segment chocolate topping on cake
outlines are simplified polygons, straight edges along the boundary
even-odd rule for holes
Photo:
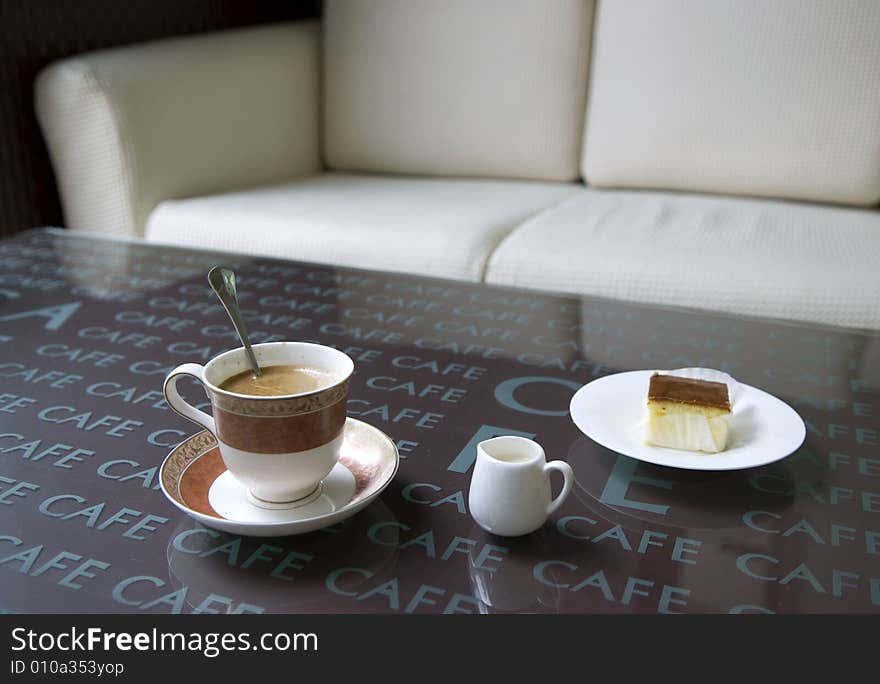
[[[650,380],[648,394],[648,401],[659,401],[676,402],[682,404],[708,406],[730,411],[730,406],[727,385],[723,383],[692,379],[655,373]]]

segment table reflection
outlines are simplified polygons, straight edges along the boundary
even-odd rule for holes
[[[158,595],[176,591],[180,595],[165,600],[166,605],[182,600],[188,607],[184,612],[291,612],[358,611],[358,604],[350,600],[368,585],[373,586],[393,576],[397,561],[398,528],[394,513],[379,499],[357,515],[337,525],[305,535],[280,538],[240,537],[216,531],[184,517],[171,533],[167,549],[168,572],[172,589],[147,588],[155,600]],[[372,543],[367,533],[373,526],[384,523],[387,530],[383,544]],[[137,599],[136,588],[132,587],[131,598]],[[141,605],[148,611],[151,607],[148,601]]]

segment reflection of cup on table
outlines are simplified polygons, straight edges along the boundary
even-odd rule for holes
[[[170,587],[181,590],[190,609],[206,605],[221,612],[233,612],[247,603],[271,613],[360,612],[361,604],[351,592],[360,594],[395,577],[399,553],[400,527],[394,514],[381,499],[377,499],[358,515],[330,528],[286,539],[277,539],[267,546],[261,538],[233,535],[207,528],[185,516],[170,533],[166,551]],[[327,590],[327,579],[333,571],[348,565],[368,572],[346,572],[341,575],[344,594]],[[375,526],[383,527],[383,544],[372,543],[366,533]],[[222,550],[230,548],[232,543],[239,552],[232,556]],[[156,596],[167,593],[169,589],[156,589]]]
[[[265,377],[258,383],[250,378],[248,360],[242,347],[220,354],[205,365],[186,363],[172,370],[165,380],[164,390],[167,402],[176,412],[212,432],[217,439],[224,463],[234,477],[246,487],[251,502],[262,507],[301,505],[310,501],[320,494],[322,480],[332,469],[338,460],[346,414],[349,381],[354,369],[354,362],[343,352],[322,345],[297,342],[275,342],[255,345],[254,350]],[[180,396],[175,383],[183,375],[193,376],[203,384],[212,405],[213,417],[193,407]]]
[[[477,444],[477,458],[472,477],[469,493],[469,509],[474,520],[485,530],[503,536],[518,536],[528,534],[542,526],[546,520],[563,502],[571,490],[573,479],[572,470],[566,462],[557,460],[547,463],[543,448],[532,440],[516,436],[499,436]],[[561,472],[564,479],[562,492],[552,501],[549,474],[553,469]]]

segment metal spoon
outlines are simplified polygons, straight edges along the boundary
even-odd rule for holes
[[[226,266],[219,265],[212,268],[208,274],[208,280],[212,288],[220,300],[229,316],[238,335],[246,351],[247,356],[253,369],[255,376],[260,377],[262,373],[250,343],[245,326],[241,318],[238,306],[235,275],[234,271]]]

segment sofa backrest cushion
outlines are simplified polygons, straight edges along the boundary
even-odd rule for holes
[[[771,196],[862,205],[880,202],[880,3],[876,0],[630,0],[600,3],[596,11],[582,168],[587,183],[602,186],[674,189]]]
[[[324,148],[326,165],[335,169],[416,174],[503,177],[569,181],[578,177],[586,91],[593,2],[589,0],[364,0],[326,0],[324,7]]]

